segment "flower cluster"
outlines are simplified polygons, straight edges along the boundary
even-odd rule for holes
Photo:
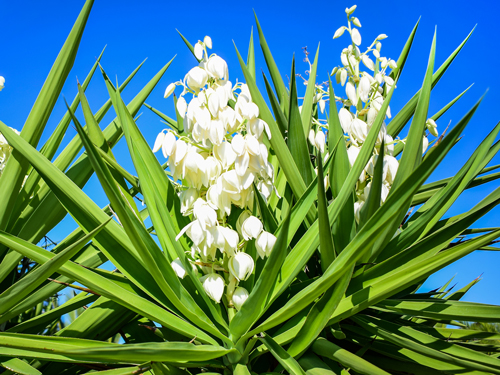
[[[388,37],[384,34],[380,34],[364,52],[360,52],[361,35],[358,29],[362,27],[360,20],[352,15],[357,5],[346,9],[348,25],[340,27],[334,34],[333,39],[341,37],[346,31],[350,34],[351,44],[342,50],[341,57],[342,66],[334,68],[332,72],[336,79],[337,83],[345,87],[346,98],[331,98],[343,104],[338,114],[341,125],[345,134],[350,164],[353,165],[368,134],[389,92],[395,83],[388,71],[397,69],[397,62],[381,55],[382,40]],[[387,124],[383,123],[374,148],[372,157],[364,169],[358,180],[356,190],[355,214],[358,222],[360,211],[368,197],[375,166],[382,142],[384,142],[383,179],[381,201],[384,202],[388,195],[398,169],[399,163],[394,156],[394,145],[405,140],[394,140],[387,132]],[[320,130],[316,133],[311,129],[309,136],[310,143],[321,151],[324,149],[325,137],[321,128],[327,128],[327,121],[315,120]],[[317,86],[317,94],[315,100],[319,106],[322,113],[324,110],[324,101],[328,94],[321,86]],[[435,121],[430,118],[427,122],[427,127],[434,136],[438,135]],[[423,151],[427,150],[428,140],[424,135],[423,140]],[[390,106],[385,113],[387,118],[391,118]]]
[[[153,148],[154,153],[161,149],[168,162],[169,170],[174,182],[181,181],[177,186],[181,203],[181,214],[192,217],[192,221],[180,231],[177,239],[186,234],[192,242],[190,257],[193,265],[205,274],[200,279],[209,297],[219,303],[225,291],[228,304],[239,309],[248,296],[248,291],[238,286],[239,282],[248,278],[254,270],[254,259],[244,251],[248,242],[253,239],[258,253],[262,258],[270,254],[276,240],[272,234],[263,230],[262,222],[252,214],[254,203],[254,195],[257,191],[267,200],[273,191],[274,168],[268,160],[268,150],[263,141],[265,136],[271,138],[269,127],[259,116],[259,108],[252,100],[248,87],[240,82],[234,85],[229,81],[227,63],[215,54],[208,55],[207,49],[212,49],[212,41],[208,36],[194,46],[194,53],[200,64],[188,72],[182,81],[172,83],[166,88],[165,97],[170,96],[178,85],[184,88],[176,104],[177,111],[182,118],[186,131],[181,133],[171,129],[165,129],[158,135]],[[237,220],[236,229],[229,226],[228,219],[235,207],[243,210]],[[186,273],[178,259],[171,263],[179,277],[184,277]],[[188,94],[192,95],[190,102],[185,101]]]

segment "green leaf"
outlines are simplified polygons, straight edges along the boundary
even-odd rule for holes
[[[254,46],[253,31],[253,27],[251,30],[247,59],[247,63],[246,64],[250,73],[254,80],[256,79],[255,64],[255,53]]]
[[[0,294],[0,315],[4,314],[11,308],[20,302],[47,279],[47,277],[51,275],[55,272],[66,262],[82,249],[84,245],[100,232],[109,221],[110,220],[100,225],[87,235],[62,251],[56,255],[43,265],[33,271],[28,273],[25,277],[14,284],[9,288]]]
[[[263,33],[262,29],[258,20],[256,13],[254,12],[257,27],[259,35],[259,39],[262,51],[268,68],[279,100],[281,104],[284,108],[288,109],[290,105],[289,102],[289,96],[286,88],[280,73],[272,55]],[[284,114],[288,119],[288,112]],[[245,77],[248,85],[249,80]]]
[[[397,61],[397,68],[392,70],[389,76],[395,80],[398,76],[400,76],[405,64],[415,37],[416,32],[420,21],[420,19],[419,19],[413,29],[403,48],[403,49]]]
[[[301,119],[301,114],[298,107],[297,94],[295,75],[295,61],[293,58],[292,65],[290,95],[289,120],[288,135],[287,145],[293,158],[306,185],[311,184],[313,173],[313,169],[310,160],[307,137],[304,133],[303,127]]]
[[[182,39],[197,61],[199,62],[202,60],[200,60],[196,57],[194,52],[194,48],[188,40],[176,29],[176,30]]]
[[[1,366],[17,374],[26,375],[42,375],[42,373],[28,364],[24,361],[17,358],[13,358],[7,359],[0,358],[0,366]]]
[[[323,357],[329,358],[340,363],[344,366],[353,370],[357,373],[367,375],[390,375],[387,372],[377,367],[369,362],[345,349],[323,338],[319,338],[314,343],[312,347],[313,352]]]
[[[275,279],[279,276],[282,264],[286,256],[287,242],[288,233],[290,222],[290,210],[283,224],[282,228],[271,253],[268,258],[262,271],[254,287],[248,298],[230,322],[230,338],[235,342],[258,320],[266,310],[266,306],[269,300],[269,295],[272,291],[273,283]]]
[[[68,75],[73,65],[84,29],[94,0],[87,0],[74,25],[57,58],[41,90],[21,131],[21,136],[30,144],[36,148],[44,128],[54,107]],[[29,163],[18,150],[13,150],[11,160],[6,166],[0,179],[0,230],[4,230],[8,225],[12,212],[14,206],[26,173],[29,167]]]
[[[420,89],[398,113],[390,122],[387,128],[388,133],[394,138],[398,135],[413,115],[415,111],[420,93]],[[465,39],[455,50],[448,58],[437,70],[432,77],[432,88],[437,84],[443,75],[461,50],[472,34],[474,28],[468,35]]]
[[[291,374],[296,375],[303,375],[307,374],[304,371],[294,358],[288,353],[278,344],[274,340],[272,337],[266,334],[264,334],[259,338],[269,350],[275,358],[283,367],[286,370]]]

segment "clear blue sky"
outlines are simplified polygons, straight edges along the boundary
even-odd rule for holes
[[[173,115],[173,102],[162,98],[167,84],[183,77],[196,62],[175,31],[176,27],[193,43],[207,35],[212,36],[214,51],[228,61],[230,80],[242,79],[232,40],[246,56],[251,28],[255,27],[252,9],[256,11],[282,75],[289,75],[292,55],[296,55],[298,73],[308,68],[302,61],[302,47],[306,46],[314,55],[317,45],[321,43],[318,73],[318,81],[327,80],[327,72],[340,63],[340,52],[348,42],[346,36],[332,41],[334,31],[345,23],[345,8],[355,3],[343,1],[315,2],[255,1],[251,2],[149,1],[101,1],[94,4],[73,70],[62,93],[71,101],[76,93],[76,76],[83,80],[102,48],[107,45],[102,63],[109,76],[124,80],[135,67],[147,57],[147,62],[123,95],[127,101],[173,56],[177,55],[172,65],[147,102],[167,114]],[[495,68],[500,60],[498,15],[500,6],[494,1],[424,1],[412,2],[392,0],[383,2],[358,1],[356,13],[362,24],[363,47],[381,32],[390,36],[383,42],[382,55],[396,59],[414,25],[421,16],[420,26],[408,63],[400,80],[391,105],[393,113],[397,112],[422,84],[434,28],[437,24],[437,46],[436,67],[440,65],[477,23],[477,30],[449,71],[434,90],[431,99],[430,116],[471,84],[475,84],[460,102],[438,122],[439,130],[443,130],[450,121],[455,124],[480,96],[489,88],[487,95],[459,145],[453,150],[432,179],[450,176],[459,169],[474,149],[500,118],[497,102],[500,80]],[[21,128],[53,62],[84,2],[80,0],[68,1],[0,2],[2,33],[0,73],[6,80],[6,87],[0,94],[0,120],[15,128]],[[482,274],[484,279],[465,296],[467,300],[500,304],[500,296],[498,292],[500,252],[476,252],[430,278],[423,287],[427,289],[439,287],[455,274],[458,288]],[[496,187],[497,182],[467,191],[447,215],[453,215],[468,209]],[[145,107],[138,123],[151,145],[156,135],[163,127],[158,118]],[[97,110],[108,97],[100,75],[96,75],[87,92],[92,109]],[[59,101],[42,140],[42,144],[65,112],[64,103]],[[107,199],[99,190],[94,177],[84,189],[102,207]],[[495,209],[477,223],[476,227],[498,226],[500,210]],[[58,242],[75,224],[67,218],[60,229],[52,232],[51,237]],[[115,153],[123,165],[131,165],[126,156],[126,146],[123,142],[117,146]],[[255,38],[258,73],[265,64]],[[111,111],[102,123],[106,126],[115,114]],[[76,133],[70,128],[66,141]]]

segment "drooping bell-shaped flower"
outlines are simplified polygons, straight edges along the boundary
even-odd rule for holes
[[[261,233],[263,229],[263,225],[262,223],[257,217],[253,216],[250,216],[242,223],[241,228],[241,233],[244,239],[247,241],[253,238],[257,238],[257,236]]]
[[[194,47],[194,54],[197,59],[200,60],[204,57],[203,56],[204,51],[203,46],[201,42],[197,42]]]
[[[228,78],[228,67],[226,61],[224,60],[220,57],[216,55],[212,55],[208,60],[206,66],[206,68],[210,75],[217,79],[222,80],[227,80]]]
[[[202,198],[198,198],[195,202],[193,206],[193,213],[194,217],[198,220],[202,228],[205,230],[207,226],[212,227],[216,225],[217,221],[217,215],[214,209]]]
[[[223,278],[219,274],[215,273],[210,273],[200,278],[204,289],[208,296],[217,303],[220,303],[220,301],[224,292],[225,283]]]
[[[356,94],[356,89],[353,84],[353,83],[349,81],[346,85],[346,94],[349,100],[351,101],[352,105],[356,106],[358,101],[357,92]]]
[[[240,310],[245,301],[248,299],[249,295],[248,291],[244,288],[242,287],[238,287],[234,290],[233,294],[232,299],[234,307],[238,310]]]
[[[171,265],[174,271],[179,278],[183,279],[187,274],[187,272],[184,267],[182,263],[179,258],[178,258],[173,261],[172,261]]]
[[[423,138],[422,149],[422,153],[425,153],[426,149],[427,150],[429,143],[428,139],[424,134]]]
[[[365,103],[368,101],[369,96],[371,87],[369,78],[367,76],[363,76],[360,80],[358,87],[358,95],[361,100]]]
[[[344,133],[348,133],[350,132],[351,124],[353,120],[353,117],[350,111],[343,107],[343,108],[340,109],[339,114],[339,120]]]
[[[229,261],[228,267],[231,274],[240,281],[245,280],[251,275],[254,269],[254,261],[252,257],[248,254],[243,252],[237,252]]]
[[[269,256],[276,242],[276,237],[272,234],[268,232],[264,231],[262,231],[257,238],[255,244],[256,249],[259,255],[262,259],[266,256]]]
[[[167,132],[163,138],[161,148],[162,148],[162,152],[165,158],[171,156],[174,152],[176,148],[176,144],[177,144],[175,135],[171,132]]]
[[[176,108],[181,117],[184,117],[185,113],[186,115],[187,108],[187,104],[185,99],[181,96],[177,101]]]
[[[394,181],[397,172],[399,167],[399,163],[397,159],[390,155],[384,155],[384,169],[387,168],[386,176],[386,180],[391,186]]]
[[[163,141],[165,137],[165,133],[162,131],[163,132],[159,133],[156,139],[153,147],[153,151],[154,153],[158,152],[161,148],[163,143]]]
[[[199,67],[193,67],[187,74],[185,78],[186,84],[192,89],[196,91],[200,90],[203,86],[204,87],[207,82],[208,78],[208,76],[207,72],[203,69]]]
[[[195,202],[199,197],[198,189],[191,187],[186,190],[182,191],[179,195],[180,200],[181,204],[180,210],[183,215],[185,216],[189,215],[192,211]]]
[[[351,145],[348,149],[347,151],[348,157],[351,167],[353,166],[360,152],[360,148],[359,148],[355,146]]]
[[[205,45],[207,48],[212,49],[212,40],[210,36],[205,36],[203,41]]]

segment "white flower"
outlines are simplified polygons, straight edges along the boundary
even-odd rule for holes
[[[207,82],[208,78],[208,76],[207,72],[203,69],[199,67],[193,67],[187,74],[185,78],[186,84],[192,89],[196,91],[197,91],[203,87],[204,87]]]
[[[237,154],[235,153],[231,144],[224,140],[220,145],[214,146],[214,154],[222,164],[224,170],[226,170],[234,164]]]
[[[312,145],[323,153],[324,153],[326,138],[325,140],[325,135],[323,131],[319,130],[315,135],[315,133],[313,129],[311,129],[309,133],[309,137],[308,137],[311,144]]]
[[[222,251],[227,253],[231,256],[235,252],[239,241],[239,237],[237,232],[232,229],[225,227],[221,226],[217,226],[213,231],[214,239],[214,243],[216,247]]]
[[[371,87],[369,78],[367,76],[363,76],[360,81],[358,87],[358,95],[360,99],[364,102],[367,102],[368,100]]]
[[[200,43],[202,42],[197,42],[194,47],[194,54],[197,59],[200,60],[203,58],[203,51],[204,53],[203,45]]]
[[[228,67],[226,61],[224,60],[220,57],[216,55],[212,55],[208,60],[206,66],[207,71],[211,74],[214,78],[222,80],[227,80],[228,78]]]
[[[362,55],[362,57],[361,58],[365,66],[372,71],[374,71],[374,64],[372,60],[366,55]]]
[[[437,126],[436,122],[431,118],[429,118],[426,122],[426,126],[430,133],[436,137],[438,137]]]
[[[325,109],[326,102],[324,102],[326,101],[322,99],[318,101],[318,103],[321,113],[324,113]]]
[[[4,88],[5,82],[5,78],[2,76],[0,76],[0,91]]]
[[[167,87],[165,91],[164,98],[168,98],[174,91],[176,87],[176,84],[174,83],[170,83]]]
[[[265,121],[258,118],[254,118],[247,123],[247,132],[251,135],[255,136],[257,139],[261,139],[261,136],[265,130],[268,139],[271,139],[271,134],[270,129],[268,125]]]
[[[214,209],[202,198],[198,198],[195,202],[193,206],[193,213],[194,217],[198,220],[203,230],[206,230],[206,227],[212,227],[216,225],[217,221],[217,215]]]
[[[348,149],[347,151],[348,157],[351,167],[353,166],[360,152],[360,148],[351,145]]]
[[[223,278],[219,274],[215,273],[211,273],[204,276],[199,280],[203,283],[203,287],[208,296],[217,303],[220,303],[220,301],[224,292],[225,283]]]
[[[389,60],[388,64],[390,68],[394,70],[395,69],[397,68],[397,64],[396,61],[392,60]]]
[[[205,36],[204,39],[204,43],[207,48],[212,49],[212,41],[210,36]]]
[[[365,202],[363,201],[356,201],[354,204],[354,209],[355,219],[359,224],[360,218],[360,213],[361,209],[363,206]]]
[[[248,299],[249,295],[248,291],[244,288],[242,287],[238,287],[234,290],[233,294],[232,299],[234,307],[238,310],[240,310],[245,301]]]
[[[351,124],[353,120],[353,117],[350,111],[343,107],[343,108],[340,109],[339,114],[339,118],[341,126],[345,134],[350,132]]]
[[[155,153],[159,151],[162,146],[165,137],[165,133],[162,131],[163,132],[159,133],[155,141],[153,148],[153,152]]]
[[[399,165],[399,163],[397,159],[392,156],[388,155],[384,155],[384,169],[388,168],[387,169],[386,180],[391,186],[394,181]]]
[[[353,106],[356,106],[358,101],[358,96],[357,98],[356,90],[352,82],[348,81],[346,85],[346,94],[348,98],[351,102]]]
[[[344,69],[342,69],[340,75],[340,81],[342,82],[340,82],[343,87],[347,79],[347,71]]]
[[[184,117],[185,114],[187,109],[187,104],[185,99],[181,96],[177,101],[176,108],[181,117]]]
[[[358,46],[361,44],[361,36],[359,32],[356,28],[353,28],[351,32],[351,37],[354,44]]]
[[[261,221],[256,217],[254,216],[250,216],[242,223],[241,228],[241,233],[244,239],[247,241],[253,238],[257,238],[259,235],[263,230],[263,225]]]
[[[237,252],[229,261],[228,267],[231,274],[240,281],[245,280],[251,275],[254,269],[254,261],[252,257],[248,254],[243,252]]]
[[[334,39],[338,38],[343,35],[344,32],[347,28],[344,26],[341,27],[335,31],[333,38]]]
[[[179,196],[181,204],[180,210],[183,215],[185,216],[189,215],[192,211],[193,206],[195,201],[199,198],[199,193],[197,189],[192,187],[191,187],[186,190],[180,192]]]
[[[163,138],[161,148],[162,148],[162,152],[165,158],[166,158],[172,155],[176,148],[176,144],[177,144],[175,135],[171,132],[167,132]]]
[[[183,279],[187,274],[187,273],[182,263],[179,258],[178,258],[173,261],[172,261],[171,265],[174,271],[179,278]]]
[[[259,255],[262,259],[266,256],[269,256],[276,242],[276,237],[272,234],[268,232],[264,231],[263,230],[257,238],[255,244],[255,246]]]
[[[423,138],[422,151],[422,153],[425,153],[426,149],[427,150],[429,143],[428,139],[425,135]]]
[[[378,40],[382,40],[388,37],[387,36],[386,34],[381,34],[375,39]]]
[[[352,123],[351,126],[350,133],[352,139],[353,137],[356,141],[361,142],[361,143],[365,141],[369,130],[367,124],[363,121],[358,118],[355,118]]]

